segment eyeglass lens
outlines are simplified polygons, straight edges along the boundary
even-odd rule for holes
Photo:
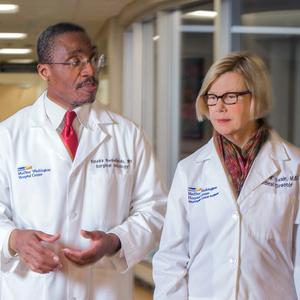
[[[208,106],[212,106],[217,104],[219,98],[220,99],[221,99],[224,104],[229,104],[227,105],[234,104],[238,101],[238,97],[248,93],[250,92],[246,91],[244,92],[232,92],[226,93],[220,96],[218,96],[214,94],[209,94],[205,95],[205,99],[207,103]]]

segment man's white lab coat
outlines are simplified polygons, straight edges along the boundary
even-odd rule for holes
[[[117,115],[102,110],[97,104],[84,106],[77,116],[84,125],[75,159],[73,164],[57,132],[50,125],[45,112],[44,93],[34,105],[21,110],[0,125],[0,236],[1,300],[8,300],[121,300],[132,300],[132,272],[130,268],[154,248],[159,239],[164,215],[165,197],[150,148],[139,129],[132,123]],[[113,257],[105,257],[92,266],[79,267],[62,258],[64,267],[62,271],[40,274],[30,271],[18,257],[10,257],[7,246],[8,238],[13,228],[40,230],[50,234],[61,233],[61,239],[53,247],[59,254],[62,247],[87,248],[90,242],[80,236],[80,229],[112,232],[119,236],[123,248]]]

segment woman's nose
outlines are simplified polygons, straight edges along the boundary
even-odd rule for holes
[[[223,101],[222,98],[218,98],[218,100],[215,106],[215,109],[219,111],[224,111],[226,108],[226,106]]]

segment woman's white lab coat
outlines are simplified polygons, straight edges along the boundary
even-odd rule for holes
[[[165,197],[150,148],[139,129],[132,123],[119,116],[99,109],[96,104],[91,108],[87,106],[81,110],[78,117],[84,124],[79,146],[73,165],[64,146],[57,133],[50,125],[46,115],[42,95],[33,106],[23,109],[0,125],[0,234],[1,300],[90,300],[132,300],[132,272],[130,268],[154,248],[159,239],[164,216]],[[87,248],[89,242],[80,236],[80,229],[109,231],[118,235],[122,244],[122,250],[112,257],[105,257],[93,265],[80,268],[63,258],[64,268],[62,272],[52,272],[48,274],[40,274],[32,272],[20,261],[19,257],[11,257],[8,252],[7,240],[10,233],[15,227],[19,228],[40,230],[52,234],[61,233],[60,244],[53,247],[58,251],[63,247]]]
[[[297,300],[296,289],[300,290],[299,265],[299,235],[297,229],[300,220],[298,211],[299,195],[300,153],[298,149],[281,139],[275,132],[271,132],[269,140],[263,145],[254,162],[238,198],[235,197],[215,148],[213,140],[193,154],[179,163],[169,196],[167,211],[159,250],[154,259],[155,300],[263,300],[267,299],[278,300]]]

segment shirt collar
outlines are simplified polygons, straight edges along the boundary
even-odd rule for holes
[[[75,109],[77,116],[76,120],[82,125],[81,128],[85,127],[87,129],[93,130],[93,129],[102,125],[109,125],[118,124],[118,118],[116,118],[116,115],[107,111],[103,107],[101,103],[96,100],[93,104],[86,104],[79,107]],[[59,106],[58,109],[62,111],[56,122],[54,121],[51,113],[51,109],[48,109],[49,104],[54,107],[58,105],[52,101],[47,97],[47,89],[42,94],[32,106],[32,112],[30,118],[30,122],[32,127],[40,127],[46,124],[50,125],[55,130],[59,129],[57,127],[63,118],[66,110]]]
[[[48,96],[45,96],[44,100],[45,110],[47,117],[53,127],[53,128],[57,129],[61,124],[63,120],[66,110],[67,109],[65,109],[48,98]]]
[[[65,114],[67,110],[59,105],[53,101],[52,101],[46,94],[44,99],[45,110],[47,117],[54,129],[62,129]],[[80,124],[84,125],[86,120],[88,116],[88,111],[87,106],[89,105],[83,105],[82,107],[78,107],[74,109],[72,109],[76,112],[78,121]]]

